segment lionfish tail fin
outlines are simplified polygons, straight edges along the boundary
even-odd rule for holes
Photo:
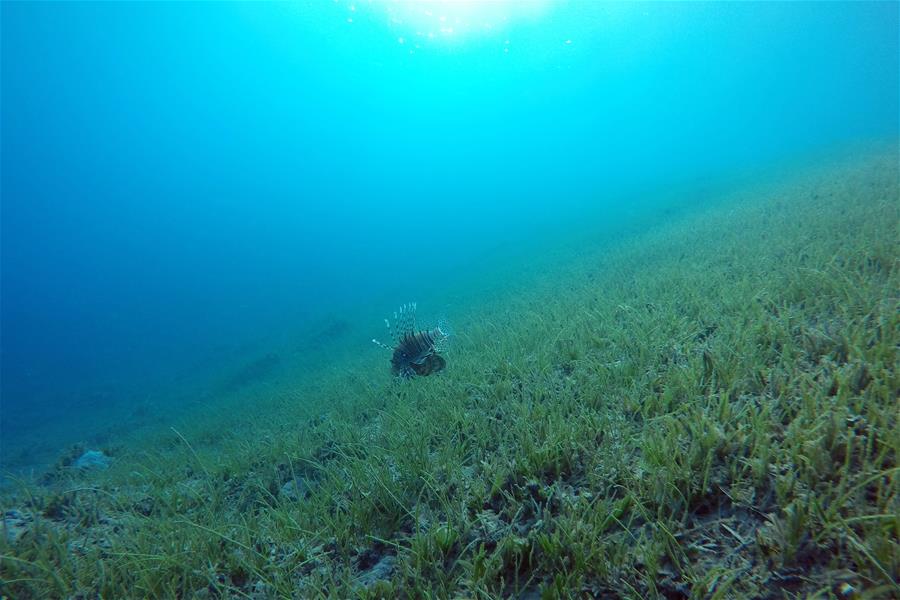
[[[438,321],[437,327],[433,331],[433,337],[435,342],[434,346],[436,352],[444,352],[448,350],[451,343],[451,339],[454,335],[453,329],[449,322],[445,318],[441,317]]]

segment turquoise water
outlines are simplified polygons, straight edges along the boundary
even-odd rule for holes
[[[510,278],[571,231],[615,233],[634,226],[635,213],[663,221],[672,207],[657,200],[668,190],[681,190],[680,208],[689,209],[713,183],[737,173],[898,138],[898,3],[802,3],[358,2],[324,1],[279,3],[2,3],[2,441],[7,468],[73,443],[98,438],[147,402],[154,412],[179,409],[200,397],[214,407],[218,382],[274,351],[281,365],[325,363],[316,335],[368,353],[371,323],[406,300],[438,297],[502,256]]]

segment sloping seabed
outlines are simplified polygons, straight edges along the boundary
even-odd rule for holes
[[[578,260],[486,305],[467,307],[445,374],[403,382],[389,381],[383,356],[368,353],[288,388],[239,387],[230,401],[177,428],[124,441],[111,469],[93,474],[60,467],[5,499],[1,592],[10,597],[206,597],[210,598],[323,597],[667,597],[895,597],[900,595],[900,499],[897,361],[900,338],[897,154],[890,151],[742,192],[720,203],[596,251],[584,247]]]

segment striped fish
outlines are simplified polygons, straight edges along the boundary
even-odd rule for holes
[[[418,331],[415,320],[416,303],[403,305],[398,312],[394,313],[394,327],[388,319],[384,319],[393,345],[384,344],[375,339],[371,340],[376,344],[392,352],[391,363],[391,371],[396,376],[408,378],[418,375],[425,376],[439,371],[446,367],[446,360],[438,353],[446,348],[450,330],[444,325]]]

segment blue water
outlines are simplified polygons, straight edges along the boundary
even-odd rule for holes
[[[382,313],[475,272],[501,248],[516,248],[519,261],[571,227],[616,229],[637,205],[652,214],[649,190],[679,189],[733,172],[860,143],[898,140],[898,3],[677,3],[603,4],[598,2],[390,3],[319,0],[282,3],[2,3],[2,450],[42,440],[44,450],[89,438],[105,419],[153,397],[158,406],[177,406],[216,376],[216,368],[266,355],[273,343],[302,348],[311,331],[361,331],[355,315]],[[368,337],[346,339],[369,352]]]

